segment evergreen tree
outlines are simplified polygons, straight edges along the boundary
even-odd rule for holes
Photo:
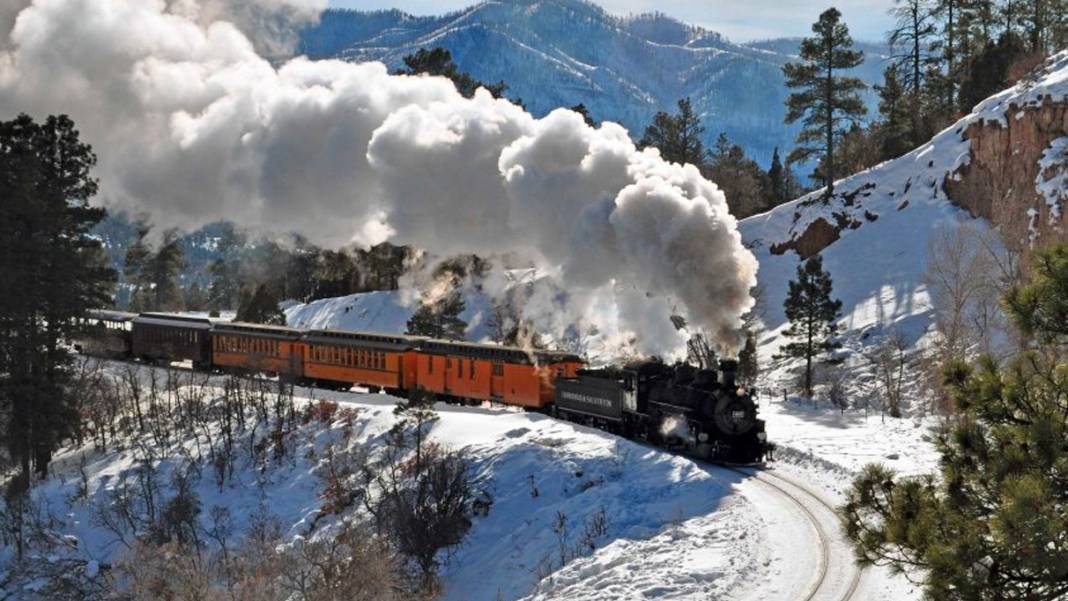
[[[1010,86],[1009,75],[1010,67],[1018,60],[1026,54],[1026,49],[1021,39],[1011,31],[1000,36],[997,42],[986,46],[979,55],[971,61],[966,79],[962,83],[959,102],[961,111],[970,111],[972,107],[993,94]]]
[[[242,265],[245,259],[243,251],[247,241],[233,226],[228,224],[223,229],[217,242],[217,250],[219,255],[208,267],[208,272],[211,278],[211,282],[209,286],[207,304],[210,309],[218,311],[235,309],[238,305],[240,292],[242,285]]]
[[[704,170],[705,175],[719,186],[724,193],[732,214],[739,219],[759,213],[773,206],[769,201],[771,184],[767,175],[756,162],[746,157],[743,147],[730,143],[725,133],[721,133],[717,139],[714,149]]]
[[[195,281],[185,290],[184,305],[187,311],[203,311],[207,305],[207,298],[199,282]]]
[[[812,398],[813,360],[821,355],[840,346],[835,339],[838,329],[836,321],[839,317],[842,304],[840,300],[832,299],[833,283],[829,273],[823,270],[821,256],[815,255],[797,268],[797,279],[789,282],[789,291],[784,303],[785,315],[791,324],[784,334],[796,341],[783,345],[779,357],[804,358],[805,362],[804,393],[808,398]]]
[[[151,257],[151,252],[145,239],[149,228],[143,224],[139,224],[137,238],[128,246],[124,257],[123,268],[123,275],[127,284],[131,288],[129,308],[133,311],[149,310],[150,299],[146,297],[150,292],[147,281],[142,278],[142,273],[146,270],[146,266]]]
[[[907,94],[909,121],[909,147],[913,148],[926,141],[930,136],[924,127],[926,110],[924,106],[926,75],[937,72],[930,69],[939,62],[932,49],[937,48],[936,39],[937,35],[933,5],[930,0],[896,0],[895,6],[890,13],[896,18],[895,27],[890,33],[889,39],[893,64],[896,68],[898,77]]]
[[[778,206],[790,200],[787,194],[787,176],[780,158],[779,148],[776,146],[773,152],[773,156],[771,164],[767,173],[769,184],[769,203],[770,207]]]
[[[880,148],[879,133],[877,128],[865,128],[854,122],[841,138],[836,151],[838,170],[843,178],[869,168],[882,161],[882,153]],[[821,164],[820,169],[824,168]]]
[[[279,299],[274,295],[266,284],[259,284],[253,292],[244,291],[234,320],[241,322],[274,325],[286,325],[285,315],[279,307]]]
[[[465,97],[472,98],[478,88],[485,88],[496,98],[502,98],[508,86],[502,81],[492,84],[488,84],[475,79],[469,74],[460,70],[454,62],[450,50],[440,47],[435,47],[429,50],[422,48],[415,53],[402,58],[406,68],[399,70],[398,74],[424,74],[445,77],[453,81],[459,93]]]
[[[586,124],[592,127],[597,127],[597,123],[591,115],[588,108],[584,103],[581,103],[570,107],[570,110],[574,111],[582,116]]]
[[[422,304],[407,322],[407,334],[441,339],[460,340],[464,339],[467,325],[459,316],[465,309],[465,303],[461,295],[457,290],[447,294],[436,302]]]
[[[124,266],[124,274],[128,283],[133,289],[131,297],[130,308],[135,311],[175,311],[184,308],[184,297],[179,282],[180,272],[186,266],[181,245],[181,240],[176,230],[171,230],[165,233],[157,249],[153,253],[147,240],[148,228],[143,226],[139,231],[139,236],[127,249]]]
[[[940,52],[941,67],[939,71],[944,75],[946,82],[945,95],[940,98],[942,107],[955,108],[957,104],[957,90],[960,72],[958,66],[960,47],[962,16],[963,8],[972,0],[936,0],[932,12],[941,25],[938,39],[932,48]]]
[[[914,147],[914,143],[908,106],[905,97],[905,90],[900,81],[897,69],[890,65],[884,71],[884,83],[876,88],[880,98],[879,108],[881,119],[878,124],[880,143],[881,160],[889,160],[903,155]]]
[[[148,262],[143,273],[152,287],[152,310],[163,311],[177,311],[184,308],[184,297],[180,284],[180,275],[186,264],[181,244],[181,238],[176,230],[169,230],[165,234],[157,250]]]
[[[87,310],[109,305],[116,274],[101,262],[101,242],[89,234],[106,213],[87,204],[97,191],[97,181],[90,175],[97,159],[90,146],[82,143],[72,121],[65,116],[50,116],[41,124],[23,114],[11,121],[0,122],[0,242],[0,278],[7,293],[0,295],[0,413],[3,417],[0,435],[17,474],[9,493],[17,496],[28,489],[33,472],[45,476],[54,451],[67,439],[77,434],[80,424],[78,391],[71,389],[70,353],[64,343],[75,337]]]
[[[836,172],[835,157],[835,144],[846,130],[847,124],[863,116],[867,111],[859,94],[866,86],[859,78],[834,75],[836,71],[853,68],[863,63],[863,52],[851,50],[853,43],[846,25],[840,21],[841,13],[836,9],[832,8],[822,13],[812,29],[816,36],[802,40],[800,54],[803,62],[786,64],[783,68],[788,87],[797,91],[791,93],[787,101],[788,112],[785,121],[790,124],[802,119],[803,127],[797,138],[798,146],[791,151],[787,162],[805,161],[814,157],[820,157],[824,165],[821,173],[827,196],[833,195]]]
[[[700,167],[704,165],[706,157],[706,150],[701,138],[705,130],[693,109],[689,97],[678,100],[678,114],[671,114],[661,111],[655,115],[652,122],[646,129],[639,143],[639,148],[654,147],[659,149],[662,157],[668,161],[681,164],[690,164]]]
[[[1015,318],[1016,325],[1029,337],[1037,338],[1040,343],[1046,345],[1058,345],[1068,342],[1068,246],[1059,245],[1036,251],[1033,257],[1033,276],[1029,285],[1011,289],[1005,299],[1005,306]]]
[[[747,387],[753,386],[756,382],[759,375],[759,370],[757,340],[754,332],[747,330],[745,332],[745,343],[738,356],[738,367],[737,376],[738,382]]]
[[[900,477],[883,465],[869,465],[854,482],[842,512],[847,533],[863,563],[888,564],[898,570],[909,569],[924,574],[927,598],[951,601],[1053,601],[1068,596],[1068,422],[1068,355],[1063,344],[1068,341],[1068,247],[1035,251],[1034,279],[1009,293],[1006,306],[1012,319],[1040,343],[1003,366],[987,356],[971,366],[956,362],[946,367],[945,380],[960,414],[935,440],[941,457],[941,476]]]

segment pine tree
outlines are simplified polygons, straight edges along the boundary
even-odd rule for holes
[[[927,75],[938,73],[930,68],[939,62],[932,50],[937,48],[934,6],[930,0],[896,0],[895,7],[890,11],[896,20],[894,29],[890,32],[889,41],[892,61],[898,72],[898,77],[907,93],[910,131],[909,147],[917,146],[930,137],[924,127],[926,111],[924,104]]]
[[[244,291],[235,317],[235,321],[271,325],[286,325],[286,317],[279,307],[279,299],[274,295],[266,284],[259,284],[253,292]]]
[[[821,355],[840,346],[835,339],[838,330],[836,321],[840,315],[841,301],[832,298],[833,283],[829,273],[823,270],[821,256],[815,255],[797,268],[797,279],[789,282],[789,291],[784,304],[785,315],[791,324],[784,335],[797,341],[783,345],[779,357],[803,358],[805,362],[804,392],[807,398],[812,398],[813,360]]]
[[[832,8],[822,13],[812,29],[816,36],[802,40],[800,54],[803,62],[786,64],[783,68],[788,87],[795,90],[787,100],[788,111],[785,121],[788,125],[802,119],[803,127],[797,138],[798,146],[793,149],[788,157],[788,162],[805,161],[818,156],[824,166],[821,173],[828,197],[833,194],[836,171],[835,158],[835,145],[850,123],[866,114],[865,106],[858,93],[867,87],[859,78],[834,75],[836,71],[854,68],[863,62],[863,52],[851,50],[853,43],[846,25],[840,21],[841,13],[836,9]]]
[[[715,182],[724,193],[732,214],[739,219],[759,213],[773,206],[769,201],[771,183],[767,175],[756,162],[747,157],[743,148],[730,142],[725,133],[721,133],[718,137],[715,146],[703,171],[707,178]]]
[[[186,267],[186,263],[181,245],[181,238],[176,230],[170,230],[164,234],[163,239],[158,248],[146,265],[145,276],[152,286],[152,310],[163,311],[177,311],[184,309],[184,296],[181,289],[180,280],[181,271]]]
[[[97,159],[90,146],[82,143],[72,121],[65,116],[50,116],[41,124],[22,114],[12,121],[0,122],[0,246],[0,278],[7,293],[0,295],[0,415],[4,415],[0,437],[18,473],[9,494],[27,491],[33,473],[45,475],[55,449],[79,431],[79,391],[71,389],[70,354],[64,343],[75,337],[87,310],[110,304],[116,274],[101,262],[102,244],[89,231],[105,217],[104,209],[88,206],[97,189],[97,181],[90,175]]]
[[[999,37],[997,42],[986,46],[971,62],[967,77],[962,83],[959,102],[961,111],[970,111],[972,107],[993,94],[1010,86],[1009,75],[1010,68],[1015,62],[1026,54],[1026,48],[1023,42],[1015,32],[1007,32]]]
[[[770,207],[775,207],[788,201],[786,174],[781,161],[778,146],[774,148],[772,161],[767,174],[769,182],[769,203]]]
[[[143,280],[141,275],[151,257],[151,252],[145,239],[148,232],[148,226],[139,223],[137,238],[127,247],[123,263],[123,275],[127,285],[131,287],[129,309],[133,311],[141,311],[149,309],[150,300],[146,296],[149,292],[147,281]]]
[[[884,70],[884,81],[882,85],[876,87],[880,100],[879,108],[881,119],[878,124],[881,156],[882,160],[889,160],[903,155],[914,147],[911,124],[908,107],[905,97],[905,90],[898,77],[897,68],[890,66]]]
[[[570,107],[570,110],[577,113],[582,116],[585,123],[591,127],[597,127],[597,123],[591,115],[588,108],[584,103],[581,103]]]
[[[203,311],[207,304],[207,297],[204,293],[199,281],[195,281],[185,290],[184,303],[187,311]]]
[[[503,81],[493,84],[489,84],[476,80],[469,74],[460,70],[454,62],[450,50],[440,47],[435,47],[429,50],[422,48],[415,53],[402,58],[406,68],[398,71],[399,74],[424,74],[445,77],[453,81],[459,93],[465,97],[472,98],[478,88],[485,88],[496,98],[502,98],[508,87]]]
[[[702,136],[705,130],[693,109],[689,97],[678,100],[678,114],[671,114],[661,111],[656,114],[638,144],[640,148],[654,147],[659,149],[662,157],[668,161],[681,164],[690,164],[700,167],[706,162],[706,150],[702,141]]]
[[[1034,336],[1039,345],[1001,366],[989,356],[971,365],[952,363],[945,370],[945,380],[960,413],[935,440],[941,457],[941,476],[900,477],[883,465],[867,466],[853,484],[842,512],[846,533],[863,562],[911,570],[924,576],[927,598],[951,601],[1053,601],[1068,596],[1068,428],[1068,356],[1064,345],[1068,340],[1068,248],[1062,246],[1036,251],[1033,280],[1011,291],[1005,306],[1016,324]]]
[[[184,308],[184,297],[179,282],[180,272],[186,265],[179,235],[175,230],[167,231],[157,249],[153,253],[147,240],[149,230],[147,226],[141,226],[138,238],[128,247],[124,264],[124,274],[128,283],[133,289],[131,297],[130,308],[135,311],[175,311]]]
[[[752,386],[756,383],[759,373],[758,352],[756,335],[753,331],[745,330],[745,343],[738,356],[738,365],[737,378],[740,383],[747,387]]]
[[[407,322],[407,334],[425,336],[433,338],[453,340],[463,340],[468,325],[459,316],[465,309],[465,303],[461,295],[457,290],[447,294],[436,302],[422,304]]]

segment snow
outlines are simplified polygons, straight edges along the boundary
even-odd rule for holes
[[[1039,173],[1035,181],[1036,189],[1043,198],[1049,209],[1049,225],[1055,225],[1062,215],[1063,203],[1068,200],[1068,136],[1053,140],[1043,154],[1039,162]]]
[[[311,329],[335,329],[392,333],[406,333],[407,322],[418,308],[418,300],[408,300],[405,292],[397,290],[360,293],[341,297],[321,299],[307,303],[290,303],[284,308],[287,324],[292,327]],[[458,316],[468,324],[466,339],[470,341],[484,341],[490,337],[491,301],[485,294],[472,290],[464,290],[465,309]]]
[[[463,544],[447,559],[442,572],[446,600],[519,599],[543,601],[573,599],[760,600],[791,601],[810,585],[817,561],[815,532],[793,503],[752,478],[539,414],[498,406],[463,407],[438,404],[432,439],[460,450],[470,459],[493,505],[486,516],[478,517]],[[324,425],[314,420],[298,429],[296,451],[281,461],[253,465],[242,450],[233,479],[219,488],[208,465],[195,487],[203,508],[202,523],[207,527],[213,508],[225,508],[233,518],[235,539],[264,514],[278,519],[289,540],[320,535],[335,518],[322,514],[321,482],[316,474],[326,445],[344,440],[343,431],[351,428],[351,441],[372,444],[395,423],[391,396],[298,389],[298,404],[329,398],[357,414]],[[52,476],[32,491],[53,519],[52,527],[64,541],[52,561],[75,562],[89,579],[96,577],[121,554],[124,545],[95,519],[93,507],[119,486],[122,473],[134,474],[138,464],[133,446],[100,452],[88,447],[66,449],[57,454]],[[827,455],[844,454],[860,438],[893,433],[883,441],[887,448],[908,439],[909,431],[879,428],[873,419],[861,430],[852,423],[834,425],[800,412],[790,433],[776,432],[791,447]],[[777,469],[803,475],[813,474],[831,490],[845,479],[846,471],[837,472],[797,451],[786,454]],[[194,453],[192,440],[185,438],[160,451],[155,466],[165,499],[170,496],[170,474]],[[902,600],[901,587],[874,588],[866,599]],[[602,514],[605,526],[592,537],[593,548],[582,545],[583,531]],[[560,542],[552,524],[565,515],[567,556],[560,562]],[[86,497],[80,498],[81,468],[85,470]],[[23,582],[29,590],[46,586],[42,581]],[[851,437],[827,436],[847,427]],[[770,416],[788,413],[764,405]],[[903,454],[901,463],[914,461]]]

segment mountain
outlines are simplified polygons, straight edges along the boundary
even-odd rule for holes
[[[510,98],[519,99],[538,117],[556,108],[585,104],[595,119],[621,122],[637,140],[657,110],[673,110],[678,99],[690,96],[706,127],[706,140],[710,145],[722,131],[762,164],[768,165],[774,147],[791,148],[797,128],[782,124],[787,93],[780,66],[795,58],[799,40],[791,39],[737,44],[712,31],[680,22],[661,14],[615,17],[596,5],[582,0],[488,0],[464,10],[440,16],[417,17],[397,10],[372,12],[327,10],[317,25],[301,32],[300,52],[312,58],[336,57],[352,61],[382,61],[392,68],[400,67],[404,56],[424,47],[448,47],[460,68],[485,82],[506,81]],[[855,73],[869,84],[880,82],[887,51],[883,45],[857,43],[869,58]],[[868,106],[874,111],[875,94],[867,92]]]

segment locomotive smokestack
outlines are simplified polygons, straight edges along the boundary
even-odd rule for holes
[[[720,361],[719,372],[719,383],[729,389],[733,389],[736,384],[736,379],[738,367],[738,361],[726,359]]]

